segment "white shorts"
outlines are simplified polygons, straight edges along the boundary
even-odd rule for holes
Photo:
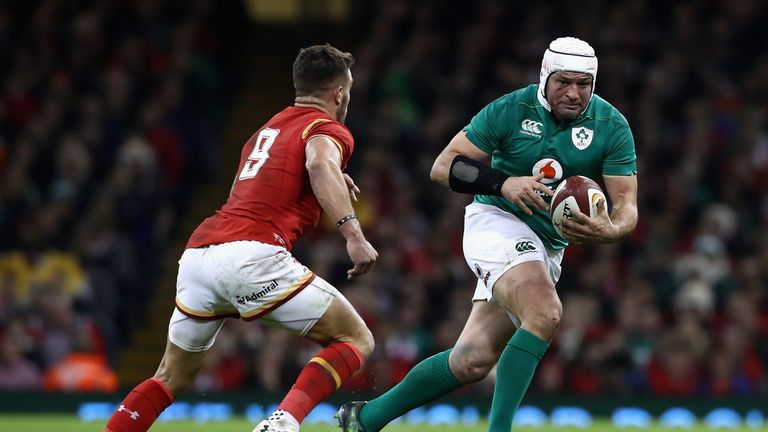
[[[323,315],[339,293],[335,288],[301,264],[283,247],[252,241],[236,241],[200,248],[186,249],[179,261],[177,284],[176,307],[169,324],[169,340],[184,350],[195,352],[207,350],[212,346],[225,318],[260,319],[268,323],[288,327],[303,337]]]
[[[564,250],[547,249],[541,240],[530,227],[513,214],[502,210],[495,206],[478,203],[472,203],[466,207],[463,245],[465,260],[478,279],[472,301],[493,301],[493,287],[498,279],[509,269],[523,262],[542,261],[548,269],[551,280],[555,285],[560,276]],[[521,321],[510,313],[511,318],[518,327]]]

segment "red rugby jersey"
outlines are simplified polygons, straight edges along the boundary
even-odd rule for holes
[[[290,106],[274,116],[245,143],[232,191],[226,203],[212,216],[204,220],[191,235],[186,247],[193,248],[240,240],[254,240],[291,249],[295,241],[318,223],[322,210],[312,190],[306,165],[305,146],[307,141],[314,136],[326,136],[336,143],[342,153],[342,169],[345,168],[354,147],[353,137],[346,127],[318,109]]]

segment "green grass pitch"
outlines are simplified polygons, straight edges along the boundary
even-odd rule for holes
[[[101,432],[104,426],[103,422],[82,423],[74,414],[69,416],[57,415],[39,415],[0,415],[0,432]],[[151,428],[149,432],[251,432],[255,425],[243,418],[240,418],[225,422],[198,423],[194,422],[180,422],[158,423]],[[723,429],[712,429],[702,425],[689,429],[669,429],[656,426],[645,429],[632,428],[628,429],[622,429],[616,428],[604,421],[598,421],[586,429],[545,426],[537,427],[515,428],[514,432],[574,432],[578,431],[601,432],[627,431],[638,432],[682,431],[691,432],[711,432]],[[394,425],[383,430],[386,432],[486,432],[487,424],[481,423],[473,426],[458,425],[454,426]],[[302,426],[302,432],[340,432],[334,425],[319,425],[315,424]],[[753,432],[758,429],[741,428],[739,429],[728,429],[728,432]]]

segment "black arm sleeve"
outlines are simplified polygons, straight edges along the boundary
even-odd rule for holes
[[[501,195],[501,189],[503,182],[510,177],[501,171],[490,167],[483,163],[462,155],[457,155],[452,161],[449,173],[449,185],[451,190],[461,193],[468,193],[482,195]]]

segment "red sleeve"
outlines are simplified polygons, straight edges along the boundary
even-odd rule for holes
[[[354,149],[354,140],[348,128],[342,124],[334,121],[319,122],[313,127],[311,129],[307,137],[307,141],[315,136],[324,136],[329,138],[338,146],[342,156],[342,163],[341,168],[345,169],[347,164]]]

